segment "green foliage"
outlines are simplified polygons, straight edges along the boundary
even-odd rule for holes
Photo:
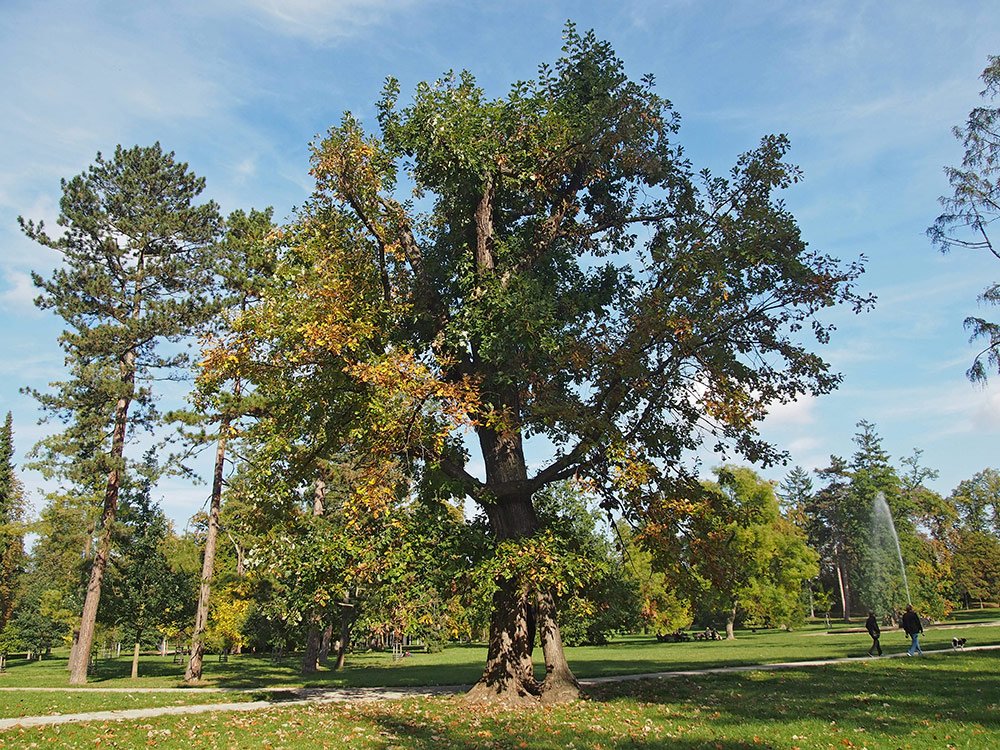
[[[177,563],[168,559],[168,551],[174,534],[166,517],[151,497],[151,485],[147,480],[127,493],[121,510],[116,547],[107,576],[107,588],[99,615],[102,622],[117,629],[125,643],[142,643],[155,633],[161,636],[184,626],[193,615],[193,606],[196,599],[196,577],[192,571],[177,567]]]
[[[961,529],[954,536],[951,564],[955,587],[955,595],[969,606],[973,600],[1000,601],[1000,539],[991,534],[971,529]]]
[[[601,516],[592,508],[593,500],[576,482],[568,481],[552,485],[537,496],[540,530],[530,538],[502,541],[479,564],[474,572],[476,606],[489,606],[500,580],[516,581],[529,601],[540,592],[547,591],[553,594],[558,605],[561,636],[566,645],[604,644],[613,633],[634,631],[640,616],[639,584],[633,576],[623,571],[621,558],[601,526]]]
[[[988,468],[959,483],[952,493],[951,499],[957,510],[963,527],[975,531],[987,531],[1000,538],[1000,471]]]
[[[880,614],[900,610],[908,603],[893,533],[893,526],[901,544],[914,550],[917,546],[916,531],[910,520],[911,508],[907,506],[908,499],[901,491],[901,483],[873,423],[862,420],[854,440],[857,447],[850,464],[849,504],[863,524],[855,531],[858,535],[853,546],[856,563],[853,573],[854,591],[862,611],[874,611]],[[884,500],[892,519],[881,518],[877,510],[880,499]],[[905,556],[913,562],[912,556]]]
[[[577,483],[568,481],[551,485],[536,497],[541,527],[551,530],[564,541],[556,546],[568,549],[563,555],[574,558],[575,572],[565,571],[570,585],[554,584],[548,589],[555,592],[560,611],[560,623],[563,641],[568,645],[605,644],[613,633],[634,631],[640,619],[641,605],[639,582],[623,565],[621,553],[610,540],[606,516],[593,507],[594,499]]]
[[[806,545],[804,534],[789,521],[781,516],[772,485],[747,468],[727,466],[717,470],[717,484],[707,486],[703,499],[696,507],[687,534],[685,564],[696,586],[698,606],[701,610],[716,608],[727,612],[730,625],[737,615],[741,615],[745,623],[752,626],[797,625],[804,621],[802,594],[804,583],[817,574],[817,554]]]
[[[624,523],[619,523],[616,530],[622,542],[625,567],[628,577],[633,579],[638,586],[640,604],[639,623],[644,628],[658,634],[665,634],[689,627],[692,622],[691,602],[678,591],[679,569],[673,568],[669,573],[662,568],[663,561],[641,545],[632,532]],[[675,558],[674,563],[679,566],[681,561]]]
[[[95,510],[93,503],[70,494],[51,494],[40,518],[32,527],[38,536],[25,563],[25,571],[20,581],[20,591],[13,621],[24,645],[34,650],[65,645],[70,642],[72,630],[77,624],[84,593],[86,570],[92,551]]]
[[[6,656],[25,647],[22,639],[20,630],[14,623],[9,621],[0,630],[0,655]]]
[[[990,224],[1000,216],[1000,108],[992,106],[1000,93],[1000,56],[990,56],[988,65],[981,75],[985,87],[981,94],[984,104],[971,110],[965,125],[953,128],[954,136],[961,141],[965,151],[961,165],[944,169],[954,194],[940,198],[943,211],[928,230],[928,235],[943,252],[958,247],[987,252],[1000,259],[1000,253],[989,234]],[[966,375],[974,382],[985,383],[990,369],[1000,369],[1000,325],[980,317],[972,316],[965,319],[965,328],[972,333],[970,342],[985,340],[985,346],[977,355]],[[1000,302],[1000,285],[992,284],[978,297],[981,303],[994,305]]]
[[[776,494],[781,504],[783,515],[805,531],[808,524],[806,509],[812,501],[814,493],[812,480],[806,470],[800,466],[795,466],[776,489]]]
[[[146,386],[135,385],[135,375],[151,368],[176,366],[184,362],[185,354],[157,355],[156,346],[161,340],[178,341],[213,312],[204,294],[210,277],[205,250],[214,240],[221,223],[215,203],[195,204],[205,182],[157,144],[151,147],[116,148],[113,158],[105,159],[100,153],[85,173],[63,182],[58,223],[64,232],[51,237],[41,222],[19,219],[26,236],[60,253],[64,262],[48,279],[33,273],[33,281],[43,291],[36,302],[41,308],[54,310],[69,325],[59,339],[68,356],[72,379],[53,384],[54,393],[34,393],[44,408],[68,425],[64,433],[42,442],[37,449],[50,469],[58,465],[73,482],[84,484],[87,473],[106,474],[117,459],[108,456],[109,426],[118,399],[132,399],[140,409],[131,419],[141,424],[151,416],[151,393]]]
[[[739,159],[729,179],[694,172],[673,140],[679,121],[667,101],[653,93],[651,78],[631,82],[609,44],[568,27],[564,55],[553,67],[542,66],[537,79],[516,84],[505,98],[489,100],[468,72],[418,86],[410,106],[398,106],[398,85],[390,81],[380,109],[381,136],[366,134],[350,115],[315,148],[314,167],[319,190],[293,234],[301,258],[313,245],[324,246],[303,284],[274,290],[272,324],[289,311],[288,331],[322,327],[310,350],[312,361],[334,355],[350,363],[383,358],[387,344],[409,351],[446,380],[479,377],[479,431],[506,433],[518,444],[524,435],[543,433],[564,448],[530,485],[533,490],[578,471],[612,492],[621,466],[609,458],[609,446],[677,469],[678,454],[704,440],[704,429],[755,459],[774,460],[779,452],[759,439],[754,426],[768,404],[805,392],[827,392],[839,381],[798,339],[803,327],[825,342],[829,330],[815,314],[838,301],[865,308],[868,300],[853,291],[860,268],[808,250],[776,192],[800,179],[797,169],[784,163],[787,140],[773,136]],[[393,194],[404,169],[432,210],[421,217]],[[440,463],[473,498],[482,498],[484,489],[452,460]],[[342,306],[355,312],[353,331],[333,330]],[[344,289],[347,299],[324,300],[323,288]],[[697,361],[701,376],[696,384],[684,368]],[[293,307],[276,295],[297,294]]]

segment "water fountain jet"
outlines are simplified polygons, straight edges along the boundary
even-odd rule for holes
[[[893,540],[899,564],[908,604],[912,604],[905,567],[898,536],[892,515],[883,493],[879,491],[876,496],[873,506],[872,522],[873,529],[879,526],[888,529]]]

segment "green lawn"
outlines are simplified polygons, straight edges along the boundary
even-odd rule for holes
[[[151,693],[134,692],[108,693],[92,690],[69,690],[57,692],[42,692],[30,691],[12,692],[0,691],[0,718],[8,718],[144,708],[255,700],[264,696],[250,693],[191,692]]]
[[[584,678],[737,665],[862,656],[871,644],[865,632],[828,632],[819,625],[815,625],[793,632],[775,631],[739,632],[736,641],[657,643],[653,637],[629,636],[605,646],[569,648],[566,654],[577,677]],[[290,657],[274,662],[270,658],[252,655],[232,656],[227,664],[208,657],[205,662],[204,686],[238,690],[283,686],[338,687],[405,686],[471,684],[480,677],[487,653],[484,645],[452,646],[436,654],[415,653],[394,663],[389,653],[353,653],[342,673],[324,669],[304,682],[298,671],[298,658]],[[141,663],[139,680],[129,680],[130,659],[99,660],[89,684],[96,687],[183,687],[183,664],[173,664],[171,657],[146,656]],[[8,671],[0,675],[0,686],[40,686],[63,687],[68,684],[64,654],[39,662],[10,661]],[[921,641],[926,649],[950,648],[953,636],[967,637],[970,645],[1000,644],[1000,624],[987,626],[964,622],[956,627],[929,627]],[[910,641],[899,631],[884,631],[882,642],[885,653],[899,653],[907,649]],[[541,660],[540,650],[536,650],[536,659]]]
[[[668,747],[682,750],[756,748],[779,750],[843,748],[975,748],[990,750],[1000,747],[1000,692],[997,688],[1000,652],[967,652],[925,656],[921,659],[872,660],[830,666],[607,684],[591,691],[589,700],[566,706],[522,711],[469,707],[460,696],[362,705],[322,704],[271,709],[259,712],[167,717],[115,723],[94,723],[0,732],[0,748],[58,747],[63,748],[236,748],[428,750],[446,748],[645,750]]]

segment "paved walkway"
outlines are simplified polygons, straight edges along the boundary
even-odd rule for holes
[[[16,727],[29,727],[87,721],[110,721],[147,718],[166,715],[193,714],[220,711],[251,711],[280,706],[301,705],[313,702],[351,702],[360,703],[462,693],[470,689],[469,685],[380,688],[284,688],[254,689],[253,693],[270,692],[282,695],[283,699],[230,703],[217,703],[91,712],[83,713],[0,719],[0,730]],[[583,687],[606,683],[757,671],[770,671],[866,661],[879,658],[906,658],[906,651],[877,657],[857,657],[671,671],[581,679],[580,683]],[[222,693],[233,692],[218,688],[17,688],[9,687],[0,691],[20,691],[137,693],[146,692]],[[1000,650],[1000,645],[968,646],[965,651],[985,651]],[[926,654],[943,654],[960,653],[950,649],[925,650]]]

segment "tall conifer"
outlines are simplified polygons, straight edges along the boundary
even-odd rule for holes
[[[84,684],[116,513],[129,428],[148,422],[153,413],[149,374],[152,368],[176,366],[184,359],[183,354],[162,355],[157,348],[165,341],[178,342],[210,312],[206,292],[210,277],[206,251],[216,240],[221,221],[215,202],[194,205],[205,184],[157,143],[150,147],[117,148],[109,160],[99,153],[94,164],[75,178],[63,182],[58,223],[64,232],[51,237],[41,223],[19,219],[26,236],[62,254],[63,262],[48,279],[33,273],[34,282],[42,291],[35,304],[55,311],[68,324],[60,338],[71,374],[70,380],[54,384],[49,394],[36,394],[43,406],[68,425],[62,436],[43,445],[41,453],[66,466],[85,467],[91,478],[103,477],[102,517],[81,620],[79,640],[69,682]]]

